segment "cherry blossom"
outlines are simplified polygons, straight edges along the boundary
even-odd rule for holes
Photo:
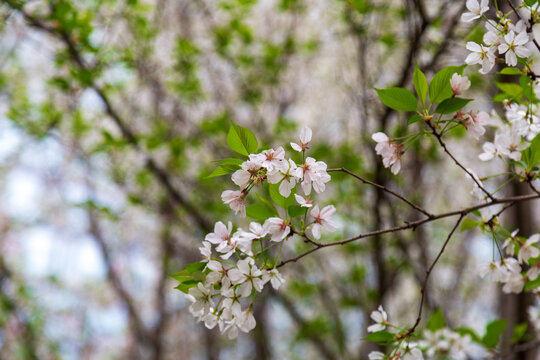
[[[312,234],[315,239],[320,239],[321,235],[321,227],[328,231],[332,232],[336,231],[338,227],[336,223],[331,219],[336,210],[333,205],[329,205],[320,210],[318,205],[315,205],[309,214],[314,218],[314,222],[311,226],[311,230]]]
[[[530,258],[535,258],[540,256],[540,249],[532,244],[540,242],[540,234],[536,234],[528,238],[526,242],[522,244],[518,254],[518,261],[522,263],[526,263]]]
[[[471,85],[470,81],[467,76],[462,76],[457,73],[454,73],[451,78],[450,81],[452,90],[454,95],[456,96],[460,95],[468,89],[469,89],[470,85]]]
[[[399,146],[393,143],[391,139],[383,132],[378,132],[372,135],[372,139],[377,142],[375,149],[377,154],[382,156],[383,160],[383,164],[386,168],[391,167],[391,173],[396,174],[400,172],[401,166],[401,157],[402,153]]]
[[[265,150],[259,154],[251,154],[249,157],[251,161],[258,163],[265,168],[270,172],[274,170],[274,168],[279,166],[284,159],[285,155],[285,150],[281,146],[276,149],[271,149]]]
[[[521,32],[516,35],[513,30],[504,36],[504,43],[498,46],[499,54],[505,54],[505,61],[509,66],[513,66],[517,65],[517,59],[516,55],[525,58],[530,56],[530,50],[524,46],[529,40],[528,34],[525,32]]]
[[[302,170],[297,168],[295,163],[291,158],[287,161],[283,161],[280,165],[275,167],[274,170],[269,173],[267,177],[269,184],[275,184],[280,183],[279,188],[279,193],[286,198],[290,196],[292,189],[296,187],[296,183],[301,176]]]
[[[273,217],[266,220],[265,225],[268,229],[268,233],[271,235],[271,241],[279,242],[286,238],[289,234],[291,230],[289,224],[284,220],[277,217]]]
[[[387,325],[388,325],[387,320],[387,314],[383,308],[381,304],[377,310],[373,311],[370,316],[373,321],[376,323],[372,325],[367,328],[368,333],[369,332],[375,332],[385,330]]]
[[[296,151],[301,152],[306,150],[309,149],[309,142],[311,141],[312,135],[312,131],[309,127],[305,126],[301,128],[299,136],[300,141],[300,145],[292,142],[290,144],[292,148]]]
[[[239,213],[243,216],[245,216],[245,200],[246,194],[243,190],[235,191],[231,190],[227,190],[222,193],[221,197],[223,202],[229,206],[235,213]]]
[[[321,161],[317,161],[311,157],[307,157],[304,164],[300,166],[302,171],[302,181],[301,185],[303,190],[306,195],[310,195],[312,186],[314,190],[318,193],[324,192],[325,188],[325,184],[331,180],[330,176],[327,172],[327,164]]]
[[[275,268],[269,271],[263,270],[263,274],[262,277],[264,283],[270,281],[271,284],[274,289],[277,290],[284,284],[285,280],[282,276],[278,271],[279,270],[275,269]]]
[[[462,122],[472,136],[477,139],[485,133],[485,128],[483,127],[489,123],[489,114],[485,112],[479,112],[478,114],[474,114],[471,110],[470,112],[466,114],[463,118]]]
[[[232,269],[228,271],[228,275],[231,281],[234,285],[245,283],[249,291],[245,291],[251,293],[251,287],[255,288],[256,291],[260,292],[263,288],[262,272],[256,266],[252,258],[246,258],[237,262],[237,268]]]
[[[249,182],[256,178],[258,172],[261,168],[260,162],[252,161],[246,161],[241,165],[241,169],[234,172],[231,178],[236,185],[243,189],[249,184]]]
[[[309,198],[304,198],[301,196],[297,194],[295,194],[295,198],[298,204],[300,204],[301,207],[304,207],[309,208],[313,206],[313,200]]]
[[[463,13],[461,19],[466,22],[470,22],[481,17],[483,14],[489,10],[489,5],[488,7],[489,0],[480,0],[480,4],[478,0],[467,0],[466,6],[469,12]]]
[[[468,65],[480,64],[483,66],[479,73],[485,74],[491,70],[495,63],[495,48],[491,47],[486,47],[482,45],[478,44],[474,42],[467,42],[466,48],[473,53],[468,55],[465,61]]]

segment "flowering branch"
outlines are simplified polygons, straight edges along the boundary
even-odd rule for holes
[[[500,204],[501,204],[533,200],[540,198],[540,194],[530,194],[526,195],[514,196],[502,198],[498,198],[490,202],[485,203],[458,210],[434,215],[430,218],[422,219],[411,222],[408,222],[404,225],[373,231],[358,235],[354,237],[330,243],[320,243],[315,247],[293,258],[281,262],[277,267],[280,267],[291,262],[296,262],[305,256],[310,254],[320,249],[333,246],[343,245],[361,239],[384,234],[410,229],[414,229],[424,224],[447,217],[458,216],[464,216],[473,212],[473,211]]]

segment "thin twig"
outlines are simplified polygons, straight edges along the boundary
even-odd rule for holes
[[[426,291],[429,278],[435,266],[441,257],[445,250],[452,236],[458,227],[465,215],[461,214],[457,221],[448,235],[444,243],[437,256],[434,260],[429,268],[426,272],[426,275],[424,279],[424,282],[420,291],[421,293],[421,298],[417,318],[413,326],[408,329],[400,338],[404,338],[410,336],[414,332],[416,328],[419,324],[421,320]]]
[[[459,166],[462,170],[468,174],[469,176],[476,184],[487,196],[490,200],[494,201],[495,199],[490,192],[486,190],[473,174],[458,161],[448,149],[446,143],[442,139],[441,135],[430,121],[426,121],[426,123],[431,129],[433,134],[436,138],[446,154],[453,160],[455,164]]]
[[[429,218],[432,218],[434,215],[430,213],[418,205],[417,205],[404,197],[383,185],[378,184],[353,173],[350,171],[342,167],[343,168],[329,169],[328,168],[327,172],[336,172],[340,171],[346,173],[364,183],[373,186],[386,192],[398,198],[425,215]]]

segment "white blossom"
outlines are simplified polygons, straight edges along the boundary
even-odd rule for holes
[[[271,241],[280,242],[289,235],[291,229],[288,223],[284,220],[280,218],[276,217],[272,217],[265,221],[265,225],[268,230],[268,232],[271,236]]]
[[[295,194],[295,198],[298,203],[302,207],[304,207],[309,208],[313,206],[313,200],[310,198],[304,198],[301,196],[297,194]]]
[[[273,288],[276,290],[284,284],[285,280],[281,275],[278,270],[274,268],[275,269],[269,270],[271,271],[262,270],[263,273],[262,278],[264,283],[270,282]]]
[[[467,0],[466,6],[469,11],[463,14],[462,15],[461,19],[466,22],[470,22],[481,17],[483,14],[489,10],[489,5],[488,7],[489,0],[481,0],[480,2],[477,0]]]
[[[399,146],[393,143],[391,139],[383,132],[377,132],[372,135],[372,139],[377,142],[375,149],[378,155],[382,156],[383,160],[383,164],[386,168],[390,167],[393,174],[399,173],[401,166],[401,157],[402,153]]]
[[[227,190],[222,193],[221,197],[223,202],[229,206],[235,213],[239,213],[243,216],[245,216],[245,201],[246,193],[240,190],[236,191],[231,190]]]
[[[252,258],[246,258],[237,262],[237,268],[234,268],[228,271],[228,275],[231,281],[234,285],[246,283],[247,288],[246,292],[251,293],[251,287],[255,288],[255,290],[259,292],[262,291],[264,284],[262,278],[262,272],[256,266]]]
[[[368,333],[369,332],[376,332],[381,331],[386,329],[387,323],[387,314],[383,308],[381,304],[377,310],[373,311],[370,316],[373,321],[376,323],[372,325],[367,328]]]
[[[285,150],[281,146],[276,149],[270,149],[262,151],[260,154],[252,154],[249,156],[250,160],[260,164],[262,167],[266,168],[269,172],[274,170],[275,167],[279,166],[284,159],[285,155]]]
[[[522,244],[518,254],[518,262],[526,263],[530,258],[535,258],[540,256],[540,249],[532,244],[540,242],[540,234],[535,234],[528,239],[524,244]]]
[[[309,142],[311,141],[312,135],[312,131],[309,127],[305,126],[301,128],[299,136],[300,141],[300,145],[292,142],[290,144],[292,148],[296,151],[300,152],[309,149]]]
[[[480,64],[483,66],[479,73],[485,74],[491,70],[495,63],[495,48],[491,47],[486,47],[482,45],[478,44],[474,42],[467,42],[466,48],[473,53],[468,55],[465,61],[468,65]]]
[[[233,173],[232,177],[232,181],[242,189],[244,189],[256,176],[261,167],[260,163],[254,161],[248,160],[242,164],[240,169]]]
[[[338,227],[336,223],[331,219],[336,210],[333,205],[329,205],[320,210],[319,209],[318,205],[315,205],[309,214],[314,218],[314,222],[311,226],[311,231],[315,239],[320,239],[321,235],[321,228],[322,228],[330,232],[336,231]]]
[[[197,286],[189,289],[187,297],[192,303],[189,309],[191,313],[195,316],[200,318],[206,314],[214,304],[212,297],[213,292],[211,287],[206,287],[200,282]]]
[[[470,87],[471,83],[467,76],[462,76],[455,72],[450,80],[451,87],[454,95],[457,96],[461,94],[466,91]]]
[[[302,171],[302,181],[301,185],[303,190],[306,195],[310,195],[312,186],[317,193],[322,193],[325,189],[325,183],[331,180],[330,176],[327,172],[327,164],[321,161],[317,161],[311,157],[307,157],[304,164],[300,166]]]
[[[274,167],[273,171],[269,172],[267,176],[267,179],[270,184],[275,184],[280,183],[279,188],[279,193],[286,198],[290,196],[292,189],[296,187],[296,184],[302,173],[302,170],[297,168],[295,163],[291,158],[287,161],[282,161],[280,165]]]
[[[521,32],[516,35],[513,30],[504,36],[504,43],[500,44],[498,48],[500,54],[505,54],[505,59],[506,63],[510,66],[517,66],[517,59],[516,55],[523,58],[526,58],[530,56],[530,51],[527,47],[523,46],[528,43],[529,39],[527,32]]]

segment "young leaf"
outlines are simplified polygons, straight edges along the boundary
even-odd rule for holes
[[[248,129],[232,122],[227,137],[227,143],[232,150],[240,154],[247,156],[253,153],[255,153],[258,147],[258,143],[256,138],[254,134]]]
[[[271,217],[279,216],[278,215],[278,214],[275,210],[275,208],[272,208],[263,203],[256,203],[258,204],[253,204],[246,206],[246,215],[251,218],[253,219],[260,220],[265,220]]]
[[[499,73],[499,74],[506,75],[522,75],[523,73],[522,71],[517,68],[511,67],[504,67]]]
[[[229,174],[235,172],[236,170],[240,169],[240,165],[230,164],[223,164],[219,165],[213,170],[211,174],[206,177],[207,178],[217,177],[220,176]]]
[[[480,225],[482,223],[472,219],[464,219],[461,225],[461,230],[462,232],[467,230],[472,229]]]
[[[417,101],[415,96],[410,90],[402,88],[394,87],[384,89],[375,89],[382,102],[387,106],[395,110],[402,111],[415,111],[417,108]]]
[[[276,204],[285,209],[287,209],[289,206],[294,205],[295,201],[294,193],[296,192],[295,189],[292,190],[290,196],[287,198],[283,197],[279,192],[279,184],[269,184],[269,193],[271,198]]]
[[[444,328],[446,325],[445,318],[443,313],[441,309],[440,308],[433,312],[428,321],[427,326],[428,329],[433,332],[440,329]]]
[[[380,331],[369,334],[368,336],[362,339],[363,340],[377,343],[382,344],[389,343],[395,340],[395,335],[386,331],[382,330],[384,331]]]
[[[422,120],[422,117],[416,114],[412,116],[408,119],[408,125],[410,125],[414,123]]]
[[[307,208],[299,205],[292,205],[288,207],[288,212],[290,217],[293,218],[298,216],[302,216],[307,212]]]
[[[482,342],[486,347],[491,348],[495,347],[498,344],[500,335],[505,331],[507,323],[505,319],[498,319],[500,320],[495,320],[491,322],[487,325],[486,332],[483,338],[482,337]]]
[[[460,66],[449,66],[444,68],[437,72],[431,81],[429,85],[429,98],[432,104],[439,103],[446,99],[450,98],[452,95],[452,89],[450,83],[451,76],[455,73],[462,74],[463,70],[466,65]]]
[[[418,97],[422,104],[425,104],[425,102],[428,90],[428,83],[425,74],[418,68],[418,64],[416,64],[414,73],[413,78],[414,86]]]
[[[540,162],[540,134],[538,134],[530,141],[530,146],[526,149],[522,151],[522,158],[529,168],[531,168],[536,165]]]
[[[451,114],[456,112],[466,106],[472,99],[453,98],[449,98],[440,103],[435,112],[439,114]]]
[[[244,160],[236,158],[223,158],[225,159],[220,159],[212,161],[213,162],[214,162],[222,164],[230,164],[241,165],[244,161]]]

